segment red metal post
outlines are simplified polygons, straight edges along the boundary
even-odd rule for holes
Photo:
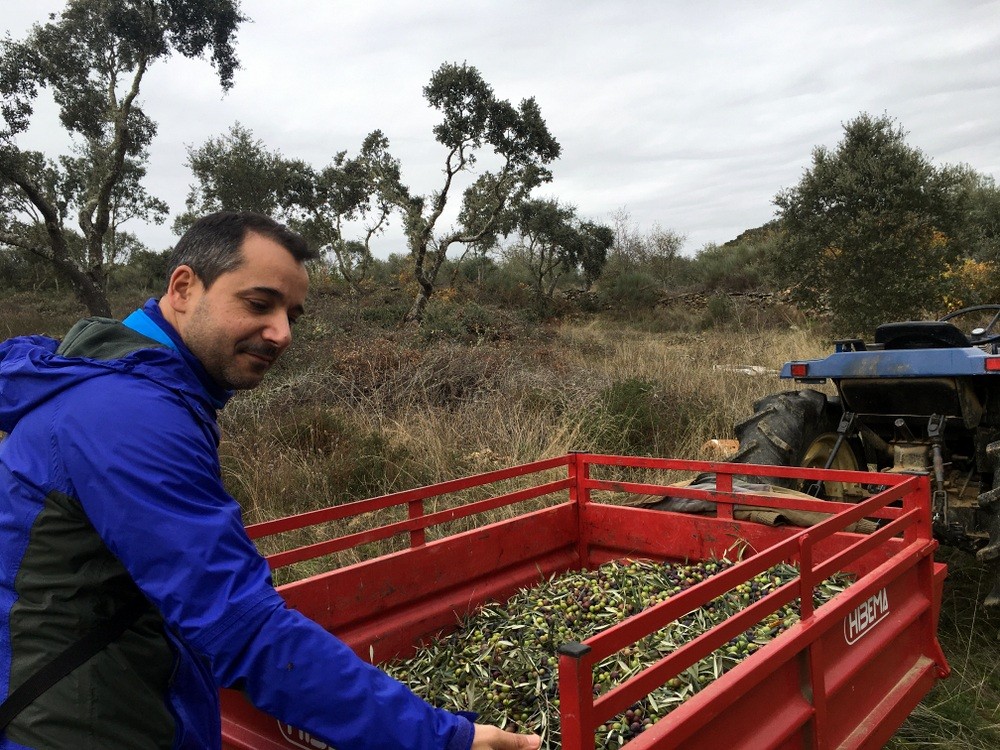
[[[803,692],[813,705],[813,734],[817,750],[826,750],[827,743],[823,739],[826,717],[826,696],[824,680],[825,671],[822,656],[821,645],[816,641],[810,641],[806,647],[803,655],[806,674],[803,677]],[[801,534],[798,541],[799,553],[799,573],[800,619],[803,627],[807,627],[814,617],[814,597],[815,575],[813,568],[812,540],[807,532]]]
[[[590,657],[591,647],[578,642],[568,642],[559,646],[559,689],[561,737],[563,750],[593,750],[595,745],[593,721],[593,669]]]
[[[929,611],[922,616],[922,622],[926,632],[927,653],[933,658],[937,666],[937,677],[946,678],[951,672],[937,636],[938,608],[934,593],[934,554],[927,554],[917,564],[917,572],[920,588],[930,603]],[[915,509],[919,512],[917,522],[908,527],[904,532],[904,538],[907,543],[922,541],[936,550],[938,543],[934,540],[929,503],[921,503],[921,499],[930,496],[930,479],[928,475],[920,475],[915,477],[917,484],[903,499],[904,513]]]
[[[809,694],[813,707],[813,737],[815,744],[815,750],[826,750],[830,745],[827,736],[828,708],[827,703],[826,682],[827,668],[821,640],[813,640],[807,645],[805,654],[808,672]]]
[[[716,473],[716,489],[718,492],[733,493],[733,475],[728,473]],[[730,503],[717,503],[716,508],[717,518],[733,519],[733,505]]]
[[[578,532],[577,551],[580,567],[585,568],[590,567],[590,538],[589,525],[585,522],[584,515],[591,498],[590,488],[585,484],[590,477],[588,457],[586,453],[573,451],[572,460],[569,464],[569,470],[571,482],[569,493],[570,500],[576,504],[576,515],[578,526]]]
[[[937,635],[937,625],[939,617],[939,604],[936,600],[934,589],[934,556],[930,554],[921,559],[917,566],[917,573],[921,589],[929,599],[930,603],[929,611],[923,614],[923,622],[926,632],[927,653],[933,658],[937,667],[937,676],[942,679],[948,677],[951,671]],[[931,542],[936,546],[937,542]]]
[[[420,518],[424,515],[424,505],[422,499],[417,498],[408,502],[408,518],[412,520]],[[426,542],[424,526],[409,531],[410,547],[416,547],[423,546]]]
[[[813,617],[814,612],[813,597],[815,581],[812,560],[812,541],[808,532],[800,534],[798,542],[799,552],[799,579],[800,601],[800,614],[801,620],[805,621]]]
[[[932,534],[930,508],[927,503],[921,503],[921,499],[930,495],[930,478],[926,475],[913,476],[916,481],[916,486],[911,488],[909,492],[903,497],[903,507],[904,513],[913,510],[918,510],[918,518],[916,523],[907,528],[904,534],[904,540],[908,543],[912,543],[917,540],[932,540]]]

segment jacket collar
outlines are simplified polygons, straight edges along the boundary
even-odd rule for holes
[[[196,376],[216,409],[221,409],[233,395],[234,391],[226,389],[216,382],[208,373],[200,361],[188,348],[172,325],[165,319],[155,298],[150,298],[142,307],[126,318],[123,324],[144,335],[178,352]]]

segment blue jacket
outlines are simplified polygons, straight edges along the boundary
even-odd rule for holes
[[[20,337],[0,344],[0,430],[10,434],[0,444],[0,696],[4,696],[60,650],[102,622],[139,591],[151,607],[122,637],[41,697],[11,724],[0,748],[45,747],[108,748],[220,748],[219,686],[240,688],[258,708],[339,748],[434,748],[468,750],[474,730],[469,719],[429,706],[312,621],[289,608],[273,588],[268,566],[244,532],[239,505],[222,487],[217,449],[216,411],[230,395],[213,383],[151,301],[125,325],[102,318],[78,322],[61,345],[44,337]]]

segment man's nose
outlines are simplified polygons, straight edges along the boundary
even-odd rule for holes
[[[282,350],[290,345],[292,338],[291,325],[286,315],[281,314],[277,314],[272,317],[264,331],[263,338],[269,343]]]

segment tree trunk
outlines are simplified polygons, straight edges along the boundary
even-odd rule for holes
[[[75,287],[77,297],[87,308],[90,315],[102,317],[111,318],[112,314],[110,304],[105,293],[96,288],[92,283],[84,287]]]
[[[87,307],[89,315],[112,318],[110,303],[107,296],[107,275],[104,266],[98,265],[88,271],[81,270],[69,257],[69,252],[65,237],[55,221],[46,221],[46,228],[52,255],[48,259],[57,275],[61,274],[69,281],[78,300]]]
[[[422,323],[424,313],[430,298],[433,294],[437,277],[446,256],[446,252],[452,241],[444,241],[430,253],[425,252],[417,256],[415,264],[414,274],[418,284],[418,291],[412,307],[405,317],[404,322]],[[429,268],[427,264],[428,256],[431,256]]]
[[[419,324],[421,323],[433,288],[429,289],[419,285],[417,295],[411,308],[404,318],[404,322]]]
[[[70,283],[77,298],[87,309],[90,316],[107,317],[112,317],[112,312],[106,289],[106,277],[101,267],[89,273],[83,271],[70,261],[56,258],[49,259],[57,274],[65,277]]]

